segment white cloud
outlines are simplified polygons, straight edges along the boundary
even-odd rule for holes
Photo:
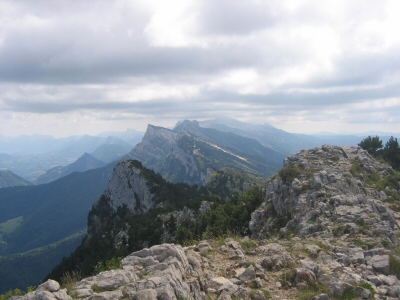
[[[0,2],[0,133],[5,135],[27,132],[76,132],[84,128],[92,131],[108,127],[145,127],[145,123],[157,122],[161,125],[170,126],[179,119],[227,116],[260,122],[268,121],[289,131],[312,131],[329,130],[329,125],[348,131],[361,126],[390,131],[400,131],[399,114],[400,48],[399,21],[400,6],[397,1],[242,1],[238,0],[226,1],[130,1],[126,0],[106,1],[17,1],[6,0]]]

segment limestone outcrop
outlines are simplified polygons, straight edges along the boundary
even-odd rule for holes
[[[378,192],[372,181],[389,175],[393,170],[388,165],[378,162],[364,150],[359,147],[341,147],[325,145],[321,148],[304,150],[285,159],[284,166],[277,176],[269,181],[266,192],[267,202],[254,212],[250,224],[250,229],[254,237],[262,238],[278,232],[282,237],[294,233],[304,238],[311,235],[323,237],[339,237],[345,234],[363,234],[388,239],[393,243],[398,243],[394,231],[396,223],[393,214],[383,203],[387,196],[384,191]]]
[[[132,161],[123,159],[118,162],[113,171],[113,173],[110,179],[106,195],[109,199],[114,210],[125,205],[132,213],[146,213],[147,211],[155,206],[154,195],[151,193],[146,180],[142,174],[142,171],[138,168],[134,166]]]
[[[218,299],[251,299],[255,300],[274,299],[306,299],[304,295],[312,295],[309,299],[349,298],[354,299],[400,299],[400,282],[393,272],[393,260],[400,264],[400,258],[393,254],[391,250],[373,244],[373,240],[362,248],[349,241],[338,239],[313,238],[303,239],[296,237],[290,240],[253,240],[246,237],[242,239],[236,238],[202,241],[195,245],[184,247],[172,244],[161,244],[132,253],[121,261],[121,269],[106,271],[79,281],[70,290],[60,289],[60,284],[53,280],[49,280],[41,285],[36,290],[13,300],[65,300],[78,299],[93,300],[146,299],[152,300],[169,299],[191,299],[195,300]]]

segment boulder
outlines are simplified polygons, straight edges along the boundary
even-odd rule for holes
[[[253,266],[249,266],[245,271],[238,276],[238,279],[244,282],[248,281],[253,280],[256,278],[256,274],[255,270]]]
[[[389,255],[376,255],[371,258],[371,263],[373,268],[376,272],[381,273],[385,275],[389,275],[390,269]]]
[[[36,292],[37,293],[39,293],[43,291],[54,292],[58,291],[60,288],[60,286],[58,282],[50,279],[48,280],[37,287]]]

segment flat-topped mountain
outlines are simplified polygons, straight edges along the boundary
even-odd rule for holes
[[[224,168],[231,168],[261,176],[271,176],[279,169],[284,156],[280,153],[265,147],[255,140],[227,132],[223,132],[210,128],[203,128],[195,121],[184,121],[171,130],[150,125],[141,143],[136,146],[127,156],[127,158],[140,160],[143,165],[160,173],[163,177],[172,182],[185,182],[191,184],[204,185],[210,176],[212,169],[218,170]]]

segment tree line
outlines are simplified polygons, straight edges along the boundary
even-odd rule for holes
[[[400,170],[400,146],[398,140],[392,136],[389,138],[384,147],[382,140],[377,136],[373,137],[369,136],[361,141],[358,145],[375,157],[381,157],[386,161],[394,168]]]

